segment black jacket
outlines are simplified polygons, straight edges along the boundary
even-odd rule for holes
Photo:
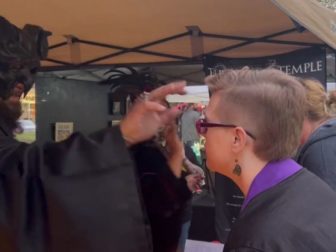
[[[318,176],[328,184],[336,191],[336,118],[328,121],[321,126],[310,136],[308,140],[300,149],[297,155],[296,160],[299,164],[306,168]]]
[[[118,128],[107,129],[96,134],[89,138],[77,133],[65,141],[58,143],[49,143],[42,146],[31,144],[20,143],[10,137],[10,132],[6,132],[6,127],[0,124],[0,180],[0,252],[102,252],[146,252],[152,250],[151,235],[149,231],[149,227],[144,214],[140,191],[137,185],[137,177],[133,162],[125,145]]]
[[[336,252],[336,193],[327,185],[317,177],[304,168],[302,170],[275,186],[265,191],[254,198],[241,213],[239,218],[233,227],[224,249],[225,252],[332,252]]]

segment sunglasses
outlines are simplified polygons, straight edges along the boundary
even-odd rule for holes
[[[233,128],[238,127],[238,126],[233,124],[229,124],[211,123],[207,122],[207,120],[205,119],[198,119],[196,122],[196,129],[198,133],[198,134],[203,135],[206,133],[209,127],[216,127]],[[247,135],[251,137],[252,139],[256,140],[256,137],[248,131],[244,129]]]

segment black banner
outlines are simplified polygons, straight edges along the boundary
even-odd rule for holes
[[[324,85],[326,85],[326,53],[325,49],[317,48],[308,48],[288,53],[258,58],[229,58],[213,56],[205,56],[203,60],[205,75],[212,75],[220,72],[226,68],[241,68],[244,66],[248,66],[252,68],[264,68],[272,66],[281,70],[288,74],[305,78],[314,78],[320,81]]]

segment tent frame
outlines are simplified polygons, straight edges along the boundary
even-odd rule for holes
[[[119,50],[118,52],[115,52],[96,58],[77,64],[50,58],[44,60],[62,65],[60,66],[43,67],[41,70],[47,70],[81,68],[117,65],[129,65],[132,63],[122,64],[91,65],[102,60],[110,59],[122,55],[129,53],[140,53],[148,55],[152,55],[166,58],[170,58],[175,61],[170,61],[156,62],[155,64],[161,65],[159,64],[184,63],[182,64],[200,63],[201,58],[205,55],[213,55],[235,49],[255,43],[265,43],[302,46],[309,47],[320,47],[324,48],[329,47],[325,44],[319,43],[311,43],[296,41],[281,40],[273,39],[275,37],[288,34],[295,32],[303,32],[297,26],[297,27],[259,37],[245,37],[220,34],[205,33],[200,30],[196,31],[190,27],[187,27],[188,31],[153,41],[134,47],[125,47],[111,44],[107,44],[94,41],[86,40],[74,37],[70,37],[67,42],[63,42],[49,46],[49,51],[72,44],[72,45],[79,44],[83,44]],[[237,44],[232,45],[211,51],[207,53],[195,56],[189,57],[178,55],[152,51],[153,50],[145,50],[145,48],[163,43],[172,41],[186,36],[190,36],[191,40],[197,37],[202,39],[203,37],[208,38],[227,39],[239,41]],[[155,63],[138,63],[133,65],[153,64]]]

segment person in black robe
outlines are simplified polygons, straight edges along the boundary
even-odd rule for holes
[[[151,232],[153,239],[153,252],[171,252],[184,251],[184,246],[181,245],[181,235],[185,237],[184,244],[188,234],[182,234],[185,222],[191,220],[191,194],[199,185],[203,179],[202,174],[197,174],[199,167],[188,165],[189,171],[196,173],[189,175],[186,171],[182,170],[186,162],[182,162],[186,156],[190,157],[190,153],[185,153],[183,144],[177,133],[177,128],[175,124],[170,124],[156,138],[136,145],[131,148],[131,152],[139,175],[140,186],[143,193],[144,204],[151,228]],[[193,176],[189,179],[185,176]]]
[[[128,148],[153,136],[158,129],[175,118],[180,113],[176,108],[168,109],[157,102],[169,94],[184,93],[184,83],[174,83],[152,91],[145,100],[138,101],[119,126],[105,129],[87,137],[80,133],[75,133],[66,140],[58,143],[46,143],[42,145],[21,143],[12,138],[20,107],[20,98],[26,88],[24,83],[16,83],[11,86],[4,80],[0,79],[1,90],[0,97],[0,251],[13,252],[65,252],[69,251],[92,252],[104,251],[141,252],[152,251],[152,239],[142,199],[141,189],[138,185],[138,175]]]
[[[169,130],[164,136],[166,144],[164,148],[159,141],[155,139],[133,146],[131,150],[138,171],[140,184],[143,195],[144,203],[150,224],[153,241],[153,252],[176,252],[183,222],[183,217],[187,201],[191,198],[191,192],[188,187],[186,181],[182,175],[183,146],[178,137],[175,125],[171,125],[172,130]]]
[[[213,93],[203,119],[198,122],[198,129],[206,138],[205,148],[207,156],[207,163],[209,168],[228,177],[240,188],[245,198],[238,218],[233,225],[224,248],[224,252],[325,252],[336,251],[336,221],[336,193],[326,183],[291,159],[299,144],[306,104],[304,88],[295,78],[275,69],[251,70],[245,68],[240,70],[225,70],[218,75],[210,77],[206,80]]]

